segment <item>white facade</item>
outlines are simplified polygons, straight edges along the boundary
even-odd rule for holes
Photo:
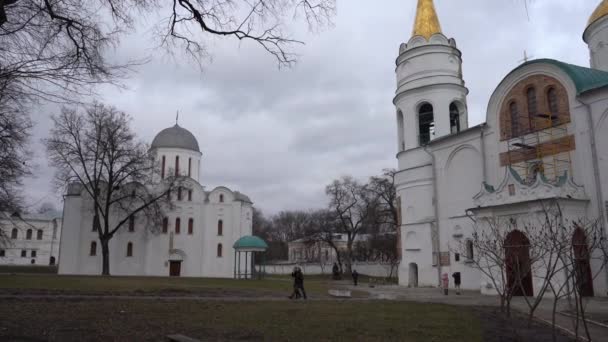
[[[456,247],[471,237],[475,216],[523,216],[533,214],[536,203],[543,198],[536,189],[542,189],[554,195],[553,199],[563,200],[568,217],[602,218],[605,230],[608,189],[608,74],[600,70],[608,70],[608,52],[601,43],[608,39],[608,18],[593,22],[585,34],[585,40],[590,42],[592,68],[580,67],[553,60],[537,60],[524,63],[508,74],[498,86],[489,100],[485,124],[467,128],[466,92],[460,66],[461,56],[453,39],[448,39],[439,32],[428,38],[415,36],[400,47],[397,62],[397,89],[395,99],[398,133],[398,173],[396,177],[397,192],[401,203],[401,235],[402,257],[399,272],[400,284],[406,286],[439,286],[441,275],[461,272],[462,287],[468,289],[487,288],[487,284],[465,255],[457,255]],[[549,158],[558,154],[569,160],[568,181],[560,183],[556,176],[541,185],[537,181],[540,176],[528,178],[522,174],[514,176],[510,140],[527,138],[548,131],[536,127],[515,134],[515,117],[535,112],[537,116],[559,106],[559,114],[550,128],[563,132],[553,139],[568,139],[568,150],[553,154],[545,152]],[[420,139],[421,113],[420,106],[426,103],[432,105],[434,114],[434,134],[426,141]],[[594,280],[595,295],[606,295],[608,273],[604,272]],[[454,102],[458,103],[460,130],[454,130],[448,106]],[[548,157],[529,158],[517,164],[541,165],[543,172],[548,172]],[[539,140],[537,147],[553,140]],[[538,91],[537,95],[529,95],[530,88]],[[555,176],[562,175],[564,170],[555,170]],[[527,102],[532,96],[538,104]]]
[[[3,231],[3,235],[9,239],[0,247],[0,265],[33,265],[42,266],[57,265],[58,261],[62,224],[61,213],[48,212],[41,214],[23,214],[19,215],[13,214],[0,213],[0,227]]]
[[[160,177],[176,173],[187,178],[180,200],[175,192],[171,194],[174,208],[166,214],[167,226],[153,229],[145,226],[144,220],[135,220],[133,232],[126,226],[121,228],[110,241],[110,272],[114,275],[126,275],[208,277],[233,277],[235,258],[232,246],[240,237],[252,234],[252,203],[247,196],[222,186],[207,191],[199,182],[201,154],[198,149],[198,144],[190,132],[176,125],[159,133],[151,145],[160,167],[164,167]],[[64,218],[64,237],[61,243],[61,262],[59,266],[59,274],[102,274],[102,254],[97,232],[92,231],[92,219],[91,202],[78,186],[72,186],[65,197]],[[180,141],[186,135],[189,141]]]

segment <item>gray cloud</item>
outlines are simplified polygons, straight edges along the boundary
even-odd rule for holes
[[[208,187],[225,185],[246,193],[267,213],[286,209],[306,209],[325,205],[324,186],[337,177],[347,173],[363,179],[378,173],[384,168],[396,166],[396,129],[392,100],[395,88],[394,64],[399,44],[410,39],[416,1],[385,0],[371,3],[363,0],[341,0],[334,29],[318,34],[310,34],[300,27],[294,27],[294,35],[308,43],[296,49],[302,58],[292,70],[278,70],[274,60],[254,44],[213,39],[209,44],[213,59],[204,65],[203,71],[179,58],[164,57],[156,52],[150,34],[150,23],[142,24],[137,34],[126,37],[112,57],[117,59],[138,58],[152,53],[152,61],[138,68],[136,74],[126,82],[127,90],[105,87],[100,90],[102,100],[132,114],[134,128],[142,140],[150,141],[158,131],[173,124],[176,110],[180,110],[180,124],[193,132],[199,141],[203,154],[201,183]],[[536,0],[530,6],[530,21],[520,0],[435,0],[444,33],[456,39],[464,60],[464,75],[469,91],[470,126],[484,121],[487,102],[498,82],[522,60],[524,50],[536,58],[547,57],[582,65],[588,65],[587,49],[581,38],[586,21],[598,1]],[[60,200],[50,186],[52,170],[48,169],[41,144],[35,143],[33,147],[37,152],[36,178],[27,181],[27,194],[31,202],[52,198]],[[34,143],[47,134],[49,125],[48,115],[58,109],[47,105],[36,111],[34,118],[38,123],[34,131]]]

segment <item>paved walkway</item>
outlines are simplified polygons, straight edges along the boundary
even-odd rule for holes
[[[431,303],[439,303],[453,305],[476,306],[500,306],[499,298],[495,296],[483,296],[477,291],[461,291],[461,295],[456,295],[455,291],[450,290],[448,296],[444,295],[442,289],[432,288],[409,288],[392,285],[379,285],[372,288],[366,284],[360,286],[344,285],[348,289],[368,292],[371,298],[377,299],[398,300]],[[608,315],[608,298],[592,298],[587,301],[586,311],[589,315],[604,316]],[[535,318],[551,325],[553,300],[547,297],[541,303],[535,312]],[[590,333],[593,341],[601,342],[608,341],[608,327],[589,324]],[[560,313],[556,317],[556,324],[563,330],[573,334],[576,319]],[[512,308],[524,314],[528,314],[528,306],[522,297],[517,297],[512,300]],[[569,308],[566,300],[558,302],[558,312],[567,312]],[[582,325],[579,326],[579,335],[585,335]]]

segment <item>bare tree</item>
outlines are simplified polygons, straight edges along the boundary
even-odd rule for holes
[[[377,198],[369,189],[367,184],[362,185],[351,177],[346,176],[336,180],[326,187],[326,193],[329,197],[329,210],[337,217],[336,233],[346,234],[347,241],[345,257],[346,271],[349,275],[352,271],[353,249],[353,245],[356,238],[370,224],[370,220],[377,205]]]
[[[54,125],[49,138],[45,140],[51,164],[57,169],[56,179],[60,187],[76,181],[82,188],[93,214],[92,227],[97,233],[102,249],[102,275],[110,275],[109,252],[109,242],[119,230],[132,220],[147,220],[146,226],[155,231],[160,226],[164,211],[170,204],[170,192],[181,185],[181,178],[169,177],[159,182],[154,156],[150,153],[147,146],[137,140],[129,125],[129,115],[96,102],[82,113],[74,109],[64,108],[60,114],[53,117]]]
[[[319,210],[311,213],[311,226],[306,237],[307,243],[320,245],[323,244],[330,247],[334,252],[339,269],[341,274],[343,271],[343,251],[339,245],[339,239],[337,239],[338,224],[338,218],[335,213],[329,210]]]

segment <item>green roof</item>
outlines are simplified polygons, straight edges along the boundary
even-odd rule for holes
[[[262,239],[256,236],[243,236],[238,240],[234,243],[233,248],[236,249],[267,249],[268,247],[267,243]]]
[[[566,63],[552,59],[537,59],[526,62],[515,69],[513,71],[517,70],[528,65],[542,63],[550,64],[559,68],[569,76],[575,85],[578,95],[588,91],[608,86],[608,72],[575,65]]]

